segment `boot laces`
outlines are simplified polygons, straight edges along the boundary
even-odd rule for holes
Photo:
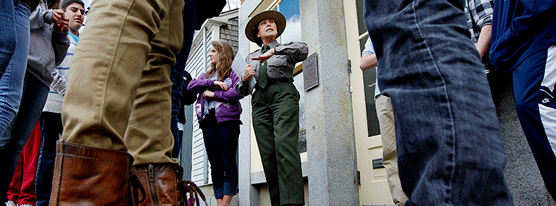
[[[206,206],[208,206],[205,196],[198,186],[193,182],[191,181],[182,180],[178,183],[178,187],[179,197],[182,203],[187,203],[183,206],[196,206],[194,205],[200,206],[200,202],[199,195],[203,201],[204,201]],[[189,193],[190,198],[187,198],[187,193]]]

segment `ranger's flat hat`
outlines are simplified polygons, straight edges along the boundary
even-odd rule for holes
[[[284,16],[280,12],[272,10],[267,10],[269,11],[264,11],[256,15],[250,19],[245,29],[245,33],[248,39],[253,42],[260,44],[261,41],[256,35],[258,31],[258,23],[265,19],[272,19],[276,22],[278,32],[276,38],[280,36],[283,32],[286,26],[286,20]]]

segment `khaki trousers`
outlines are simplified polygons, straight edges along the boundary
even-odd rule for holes
[[[404,205],[408,198],[403,191],[401,185],[400,179],[398,173],[398,168],[396,146],[395,126],[394,117],[392,106],[391,102],[389,97],[383,95],[379,95],[376,99],[376,105],[377,115],[379,122],[382,142],[383,152],[383,164],[385,167],[387,174],[387,179],[390,189],[393,200],[396,205]]]
[[[134,165],[152,163],[177,163],[176,159],[171,158],[173,139],[170,127],[171,102],[170,93],[172,83],[170,79],[170,67],[175,61],[175,56],[181,48],[183,37],[182,11],[184,2],[180,0],[151,0],[145,1],[123,0],[94,0],[91,5],[91,12],[87,20],[87,25],[82,33],[71,65],[72,71],[70,76],[62,114],[64,126],[62,141],[93,147],[126,151],[134,157]]]

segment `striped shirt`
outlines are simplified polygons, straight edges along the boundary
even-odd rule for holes
[[[66,56],[60,65],[54,70],[52,75],[54,80],[50,86],[50,90],[44,107],[42,112],[61,113],[63,101],[67,84],[67,80],[69,76],[70,65],[73,58],[74,53],[79,37],[75,36],[70,32],[68,32],[70,43],[67,52]]]

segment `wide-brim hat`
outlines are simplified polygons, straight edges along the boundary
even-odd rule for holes
[[[249,20],[245,29],[245,33],[248,39],[253,42],[254,42],[260,45],[261,41],[257,36],[258,28],[259,21],[260,22],[265,19],[273,19],[276,24],[278,32],[276,38],[280,36],[283,32],[286,26],[286,20],[284,16],[280,12],[272,10],[267,10],[269,11],[264,11],[256,15]]]

